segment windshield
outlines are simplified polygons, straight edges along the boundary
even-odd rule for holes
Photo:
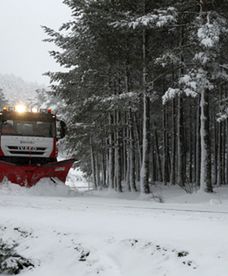
[[[10,120],[6,120],[2,122],[1,130],[1,134],[4,135],[25,136],[48,137],[54,137],[55,133],[55,127],[54,122],[40,121],[28,121]]]

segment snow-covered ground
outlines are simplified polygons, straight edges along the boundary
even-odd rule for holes
[[[155,194],[165,202],[161,203],[149,197],[143,198],[136,194],[125,194],[121,195],[110,192],[92,192],[81,193],[64,186],[56,185],[43,181],[34,188],[27,190],[14,185],[3,184],[0,189],[0,263],[0,268],[10,266],[17,266],[20,258],[29,262],[22,271],[20,275],[30,276],[61,276],[70,275],[85,276],[93,275],[116,276],[181,276],[185,275],[210,276],[228,276],[228,188],[218,188],[214,194],[205,195],[198,193],[194,195],[189,195],[177,187],[154,187]],[[14,257],[2,257],[2,247],[13,250]]]

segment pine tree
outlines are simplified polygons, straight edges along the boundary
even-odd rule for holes
[[[150,191],[150,182],[162,181],[166,184],[177,183],[185,189],[191,191],[191,185],[199,185],[202,190],[212,192],[211,179],[212,166],[216,175],[214,179],[221,173],[221,185],[228,176],[228,147],[225,137],[228,128],[225,122],[219,127],[216,114],[220,111],[220,117],[227,121],[225,88],[227,84],[227,58],[226,35],[227,23],[225,17],[228,13],[227,1],[143,1],[130,0],[126,1],[78,1],[64,0],[73,12],[72,21],[63,25],[58,32],[46,27],[44,29],[49,37],[47,41],[54,42],[61,50],[50,52],[59,64],[69,69],[65,72],[47,73],[51,77],[53,94],[67,105],[66,114],[69,130],[67,140],[67,145],[80,161],[80,166],[92,176],[97,187],[109,187],[118,191],[131,190],[140,190],[143,194]],[[163,111],[161,96],[166,104]],[[216,92],[219,88],[221,92],[221,99]],[[221,135],[216,136],[216,127]],[[218,140],[219,146],[215,147]]]

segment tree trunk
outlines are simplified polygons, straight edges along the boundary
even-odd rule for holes
[[[222,144],[222,184],[225,184],[225,167],[226,159],[225,161],[226,157],[226,125],[224,120],[223,125],[223,134],[222,139],[223,137]]]
[[[144,103],[143,130],[143,151],[142,164],[140,174],[140,182],[141,192],[146,194],[150,192],[149,185],[149,99],[146,94],[145,96],[144,94]]]
[[[158,175],[158,180],[161,181],[163,180],[162,170],[161,159],[158,140],[158,135],[156,126],[155,124],[154,134],[155,146],[157,159]]]
[[[214,175],[213,184],[216,185],[218,180],[218,131],[216,119],[216,115],[214,111],[213,117],[214,123]]]
[[[197,99],[197,114],[196,131],[196,185],[199,186],[200,186],[200,177],[201,159],[201,144],[200,131],[201,123],[200,125],[201,112],[200,99]]]
[[[102,183],[103,187],[107,187],[107,172],[106,163],[107,165],[106,158],[106,150],[104,150],[104,152],[102,154]]]
[[[185,185],[185,181],[184,162],[184,130],[183,111],[183,100],[182,96],[179,96],[178,99],[178,177],[177,182],[178,180],[178,185],[182,187]]]
[[[192,183],[193,181],[193,141],[192,130],[193,126],[192,117],[192,105],[190,102],[189,115],[189,183]]]
[[[167,185],[168,179],[168,152],[167,154],[168,149],[167,133],[167,127],[166,106],[164,106],[163,109],[163,184],[166,185]]]
[[[140,184],[141,192],[146,194],[150,192],[149,185],[149,130],[150,122],[149,109],[150,101],[147,95],[147,91],[146,74],[147,74],[146,67],[146,31],[144,28],[142,37],[143,43],[142,47],[143,63],[143,79],[142,83],[143,87],[143,139],[142,164],[140,172]]]
[[[172,146],[171,163],[170,184],[171,183],[173,185],[175,184],[176,178],[176,110],[174,109],[176,109],[175,105],[176,107],[175,99],[173,99],[172,106],[172,138],[171,142]]]
[[[135,168],[135,158],[134,141],[134,136],[133,119],[132,112],[130,109],[129,114],[129,179],[131,190],[132,191],[137,191],[136,185]]]
[[[200,108],[201,106],[201,115],[200,119],[201,125],[200,129],[201,149],[201,163],[200,184],[200,188],[202,191],[209,192],[213,192],[213,190],[211,180],[211,152],[210,145],[209,124],[209,102],[208,91],[206,90],[202,90],[201,95]]]
[[[92,173],[93,181],[95,189],[97,189],[97,184],[96,169],[95,158],[94,153],[92,140],[92,136],[90,139],[90,145],[91,159],[91,163]]]
[[[121,184],[122,179],[122,175],[121,160],[121,139],[120,122],[120,113],[118,110],[116,113],[116,129],[117,127],[116,134],[115,152],[115,187],[116,191],[121,192],[122,192],[122,182]]]
[[[115,189],[114,188],[114,139],[112,127],[113,127],[113,116],[110,112],[109,117],[109,123],[110,127],[109,138],[109,151],[108,168],[108,178],[109,182],[108,184],[109,188]]]
[[[227,142],[228,136],[228,119],[226,119],[226,137],[227,135],[226,144],[226,183],[224,184],[228,184],[228,146]]]

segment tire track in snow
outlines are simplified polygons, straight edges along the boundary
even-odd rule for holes
[[[192,213],[200,213],[217,214],[224,214],[228,215],[228,212],[224,211],[220,211],[206,210],[195,209],[193,210],[189,209],[185,209],[169,208],[150,207],[146,207],[132,206],[122,206],[122,208],[129,209],[135,209],[150,210],[167,211],[185,212]],[[120,207],[119,205],[118,207]]]

